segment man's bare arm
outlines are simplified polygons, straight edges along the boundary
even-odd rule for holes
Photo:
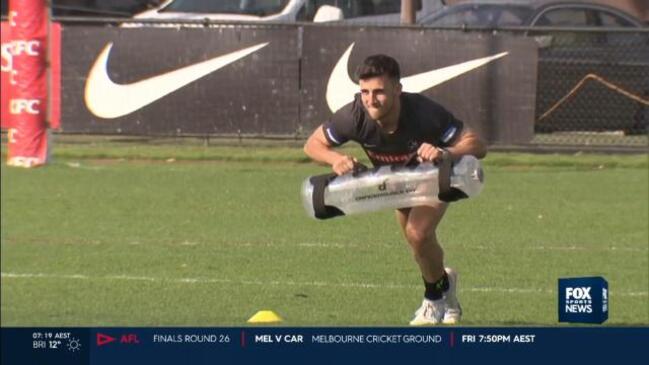
[[[319,126],[310,136],[304,146],[304,151],[309,157],[318,162],[325,163],[331,165],[333,170],[337,175],[341,175],[353,170],[355,164],[358,164],[357,160],[353,157],[342,154],[334,150],[326,138],[324,134],[322,126]]]
[[[487,151],[486,146],[476,133],[469,129],[465,129],[460,136],[457,142],[445,149],[450,153],[453,160],[457,160],[464,155],[472,155],[479,159],[485,158]],[[439,157],[443,154],[439,148],[428,143],[423,143],[418,150],[418,160],[421,162],[427,161],[438,162]]]
[[[487,153],[486,145],[476,133],[470,129],[466,129],[461,135],[458,141],[453,145],[445,149],[455,158],[465,155],[472,155],[479,159],[481,159],[485,157]]]

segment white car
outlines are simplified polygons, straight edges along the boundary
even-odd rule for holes
[[[400,24],[401,1],[397,0],[167,0],[157,7],[136,15],[134,19],[160,20],[235,21],[286,22],[312,22],[341,21],[356,23],[375,24]],[[441,0],[415,0],[415,7],[417,11],[417,19],[434,12],[442,7]]]

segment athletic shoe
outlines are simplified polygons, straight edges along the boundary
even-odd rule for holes
[[[444,299],[446,304],[446,308],[444,314],[442,322],[444,324],[457,324],[460,320],[462,315],[462,311],[461,306],[457,298],[458,275],[456,271],[450,268],[445,268],[448,277],[449,283],[449,288],[444,294]]]
[[[436,325],[442,323],[445,314],[446,304],[445,299],[434,300],[424,299],[421,306],[415,313],[415,317],[409,324],[413,326],[417,326]]]

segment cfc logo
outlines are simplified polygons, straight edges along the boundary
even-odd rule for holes
[[[11,53],[12,45],[11,43],[3,43],[1,46],[1,57],[2,63],[1,61],[0,68],[1,72],[5,72],[9,73],[10,77],[10,83],[15,85],[15,76],[16,72],[13,68],[13,57]]]
[[[40,101],[35,99],[10,99],[10,113],[15,115],[25,113],[30,114],[34,114],[36,115],[40,113],[38,109],[38,105],[40,104]]]
[[[1,57],[2,59],[0,71],[10,73],[10,80],[11,84],[15,84],[15,80],[16,70],[13,69],[13,57],[25,54],[29,56],[38,56],[41,43],[36,40],[19,40],[1,44]]]
[[[39,54],[40,42],[36,40],[17,40],[10,43],[10,54],[14,56],[18,56],[24,53],[30,56],[38,56]]]

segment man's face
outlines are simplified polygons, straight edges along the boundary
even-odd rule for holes
[[[395,103],[401,92],[401,84],[384,75],[361,80],[359,82],[362,100],[364,106],[371,118],[375,120],[381,120],[393,110]]]

